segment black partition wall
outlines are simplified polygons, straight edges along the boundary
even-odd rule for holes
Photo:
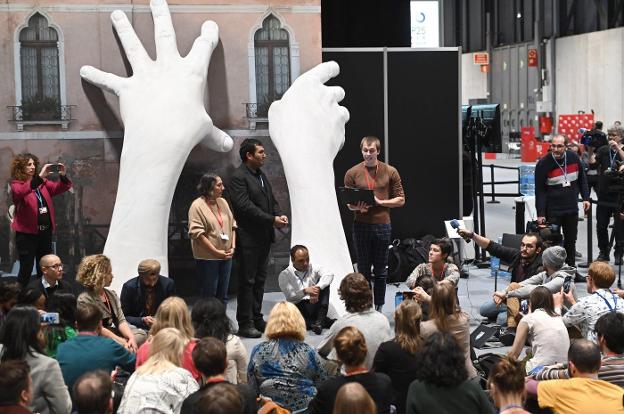
[[[382,141],[381,159],[398,168],[406,194],[405,207],[392,210],[393,238],[419,237],[426,234],[444,235],[444,220],[461,217],[462,204],[461,149],[461,117],[460,50],[456,48],[422,49],[400,48],[359,48],[355,49],[323,49],[323,61],[334,60],[340,64],[341,73],[329,83],[343,87],[346,93],[343,104],[350,112],[350,120],[346,126],[345,144],[334,162],[337,186],[343,185],[344,172],[362,160],[358,144],[364,135],[377,135]],[[341,212],[347,237],[351,245],[352,213],[341,205]]]

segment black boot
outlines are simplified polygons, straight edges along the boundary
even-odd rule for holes
[[[609,251],[605,249],[601,249],[598,256],[596,260],[599,261],[609,262],[610,260],[610,256]]]
[[[322,332],[323,326],[323,322],[326,318],[328,311],[328,306],[326,305],[322,305],[318,311],[317,317],[316,320],[311,326],[312,331],[319,336]]]

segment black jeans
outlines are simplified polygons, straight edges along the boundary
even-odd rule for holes
[[[32,234],[16,232],[15,240],[20,264],[18,276],[18,281],[23,288],[29,283],[34,264],[36,258],[37,268],[37,277],[41,277],[42,273],[39,264],[40,259],[44,256],[53,252],[52,247],[52,231],[49,229],[45,231],[41,231],[37,234]]]
[[[596,209],[596,228],[599,251],[607,251],[609,243],[609,237],[608,228],[612,215],[619,212],[619,210],[616,206],[616,202],[614,200],[612,205],[601,205],[600,202],[610,203],[610,199],[600,199]],[[614,238],[616,251],[620,250],[624,247],[621,242],[624,236],[624,223],[621,219],[617,218],[614,221],[614,225],[613,232],[616,234]]]
[[[254,326],[254,322],[259,322],[263,319],[262,308],[265,281],[267,276],[267,271],[270,248],[270,242],[265,246],[241,246],[239,243],[236,253],[236,260],[238,284],[237,301],[237,313],[236,317],[238,322],[239,328],[246,328]]]
[[[296,304],[297,307],[303,316],[306,323],[306,327],[309,329],[313,323],[322,323],[327,315],[327,312],[329,303],[330,285],[320,291],[318,302],[312,304],[309,299],[302,300]]]
[[[557,224],[561,227],[563,234],[563,246],[566,251],[567,258],[566,259],[566,263],[571,266],[575,267],[576,242],[578,230],[578,212],[573,213],[557,216],[547,216],[547,222]]]

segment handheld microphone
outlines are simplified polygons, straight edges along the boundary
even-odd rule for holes
[[[450,221],[450,226],[457,231],[458,230],[460,229],[460,224],[458,220],[456,219],[454,219]],[[471,239],[467,237],[462,236],[462,238],[466,241],[464,242],[470,243]]]

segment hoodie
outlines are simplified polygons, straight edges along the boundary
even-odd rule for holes
[[[515,290],[510,291],[507,296],[522,299],[528,298],[534,289],[539,286],[545,286],[552,294],[559,292],[564,283],[565,276],[571,276],[573,285],[576,272],[576,268],[565,264],[563,267],[549,276],[545,270],[519,283],[521,287]],[[572,289],[575,299],[577,298],[575,289]]]

